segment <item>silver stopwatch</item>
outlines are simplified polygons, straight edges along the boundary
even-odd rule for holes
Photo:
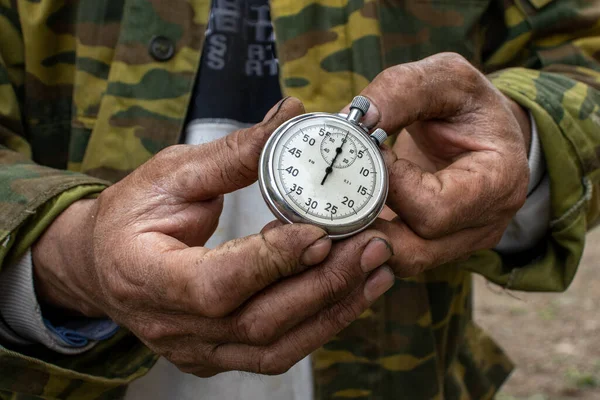
[[[298,116],[281,125],[268,140],[261,156],[259,170],[260,188],[266,203],[277,218],[288,223],[306,223],[316,225],[326,230],[331,238],[338,239],[353,235],[367,228],[378,216],[384,208],[388,192],[388,173],[379,147],[387,137],[386,132],[379,128],[371,134],[360,122],[370,107],[369,99],[358,95],[352,102],[349,114],[311,113]]]

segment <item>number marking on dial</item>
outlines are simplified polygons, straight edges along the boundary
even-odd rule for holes
[[[340,169],[349,167],[354,163],[357,158],[357,154],[356,145],[352,137],[346,131],[339,133],[335,132],[331,133],[322,140],[320,148],[321,155],[326,162],[331,165],[332,161],[336,155],[337,149],[343,146],[343,149],[339,156],[336,160],[332,167]]]
[[[276,162],[278,174],[286,197],[305,214],[315,217],[332,221],[356,218],[362,210],[370,205],[377,185],[376,164],[365,142],[370,140],[367,136],[359,137],[359,133],[331,124],[306,125],[285,137],[280,154]],[[323,177],[331,165],[337,152],[339,152],[326,181],[321,185]]]

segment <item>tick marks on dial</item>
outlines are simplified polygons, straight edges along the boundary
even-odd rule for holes
[[[352,130],[344,129],[334,124],[319,123],[297,129],[282,139],[278,161],[272,168],[276,172],[278,183],[283,201],[296,211],[297,215],[308,220],[327,224],[344,223],[348,220],[357,220],[374,199],[379,174],[375,173],[376,166],[369,147],[365,145],[361,136]],[[356,204],[347,204],[340,206],[335,214],[326,208],[322,204],[339,202],[346,194]],[[318,199],[319,206],[305,206],[306,199],[309,194]],[[323,187],[317,178],[323,178],[323,168],[328,176]],[[304,194],[291,189],[294,184],[303,187]],[[364,185],[365,192],[360,191],[358,197],[355,193],[359,185]],[[302,153],[300,158],[290,151],[292,149],[300,150]],[[296,176],[292,173],[296,169],[300,171]],[[292,166],[292,172],[287,171]]]
[[[356,160],[358,154],[356,141],[358,140],[354,135],[350,135],[350,131],[342,130],[341,132],[338,130],[333,130],[329,135],[324,137],[321,143],[320,148],[321,155],[327,164],[336,169],[343,169],[352,165]],[[364,152],[361,152],[361,159],[364,155]]]

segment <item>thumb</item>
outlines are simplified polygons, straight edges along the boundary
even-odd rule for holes
[[[262,122],[249,128],[236,131],[218,140],[203,145],[193,146],[181,146],[180,150],[172,155],[170,170],[175,164],[171,190],[189,201],[202,201],[214,198],[220,195],[236,191],[252,184],[256,181],[258,176],[259,158],[266,142],[275,130],[287,120],[304,113],[304,108],[300,100],[293,98],[285,98],[271,109]]]
[[[399,132],[416,121],[453,117],[477,109],[481,102],[489,98],[490,83],[476,68],[460,55],[451,53],[440,53],[415,62],[396,65],[385,70],[375,77],[371,83],[365,87],[361,94],[370,100],[371,107],[363,119],[363,124],[370,128],[379,127],[392,134]],[[348,106],[343,110],[349,110]]]

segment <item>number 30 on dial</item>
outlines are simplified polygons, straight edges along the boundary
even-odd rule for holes
[[[388,137],[381,128],[370,134],[359,122],[370,106],[368,99],[359,95],[352,103],[349,115],[321,113],[305,114],[289,120],[276,130],[265,146],[260,160],[259,181],[263,197],[276,217],[285,222],[314,224],[326,230],[332,238],[345,238],[366,229],[377,217],[384,207],[388,190],[388,175],[379,146]]]

